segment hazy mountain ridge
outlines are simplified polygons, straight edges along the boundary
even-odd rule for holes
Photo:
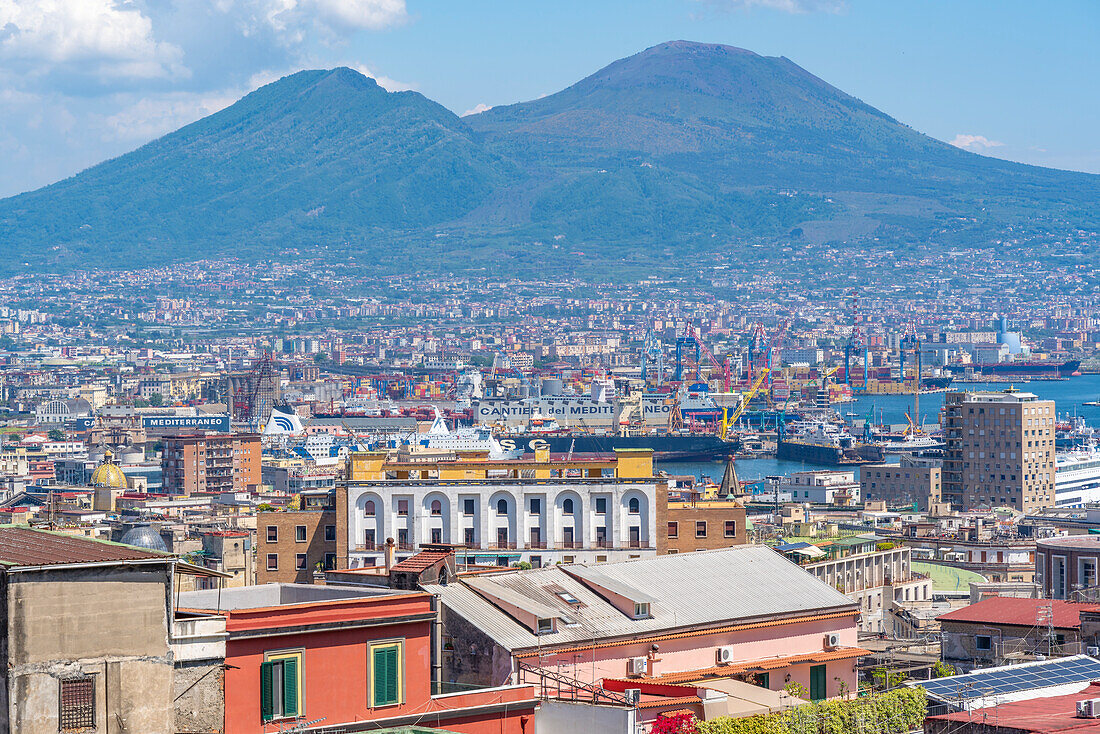
[[[450,252],[465,266],[508,257],[547,267],[524,249],[529,242],[553,238],[620,258],[652,257],[654,244],[696,252],[731,251],[748,242],[826,232],[828,237],[871,235],[893,241],[921,241],[942,228],[944,217],[982,219],[942,241],[946,246],[1022,221],[1058,227],[1095,226],[1100,177],[1022,165],[974,155],[918,133],[788,61],[715,44],[671,42],[618,61],[554,95],[461,118],[416,92],[389,93],[351,69],[299,72],[266,86],[215,114],[52,186],[0,201],[0,245],[9,271],[22,267],[61,269],[85,265],[125,267],[232,254],[250,258],[270,257],[286,248],[332,247],[389,267],[416,268],[418,260]],[[808,222],[832,222],[828,227],[798,226]]]

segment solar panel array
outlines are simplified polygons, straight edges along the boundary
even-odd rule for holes
[[[1046,687],[1100,680],[1100,660],[1082,656],[1075,656],[1070,658],[1047,661],[1041,663],[999,670],[977,671],[966,674],[913,683],[921,686],[932,696],[944,702],[966,701],[987,696],[1001,695]]]

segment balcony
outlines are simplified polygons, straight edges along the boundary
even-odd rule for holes
[[[526,547],[533,550],[537,549],[539,550],[543,550],[547,548],[547,543],[544,541],[529,541]]]
[[[372,541],[373,542],[365,542],[361,544],[355,546],[355,551],[377,551],[382,550],[382,547],[378,544]]]
[[[511,541],[497,541],[488,545],[488,550],[516,550],[517,544]]]
[[[555,544],[555,548],[561,550],[566,550],[583,549],[583,542],[579,541],[563,541]]]

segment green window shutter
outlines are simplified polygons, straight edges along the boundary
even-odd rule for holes
[[[825,700],[826,696],[826,677],[827,679],[826,665],[816,665],[810,667],[810,700],[815,701]]]
[[[759,674],[758,673],[758,678],[760,687],[765,688],[770,688],[770,672],[764,672]]]
[[[273,676],[272,671],[273,667],[273,663],[269,662],[263,662],[260,667],[260,689],[261,717],[262,721],[270,721],[273,717]]]
[[[298,716],[298,662],[296,658],[286,658],[281,661],[283,666],[283,711],[285,716]]]
[[[397,647],[388,647],[376,648],[373,652],[373,670],[374,674],[373,687],[374,706],[389,705],[399,702],[399,677],[398,665],[399,651]]]
[[[392,703],[399,703],[399,697],[398,691],[399,675],[398,664],[399,652],[398,647],[392,647],[385,650],[389,659],[388,666],[388,676],[386,686],[387,702]]]

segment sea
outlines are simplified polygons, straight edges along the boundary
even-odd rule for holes
[[[1054,400],[1058,416],[1078,416],[1091,426],[1100,428],[1100,406],[1085,406],[1086,401],[1100,401],[1100,374],[1088,374],[1061,380],[1022,380],[1018,382],[972,383],[959,383],[952,385],[952,389],[972,391],[1001,391],[1011,386],[1022,391],[1034,393],[1040,398]],[[854,401],[833,406],[850,423],[865,420],[873,411],[875,423],[906,424],[906,413],[914,414],[914,395],[874,395],[859,397]],[[784,476],[794,472],[824,468],[836,468],[804,462],[769,458],[739,459],[734,463],[740,480],[760,482],[767,476]],[[706,477],[716,482],[721,481],[726,462],[714,462],[657,462],[656,467],[672,475],[692,475],[699,479]],[[941,393],[921,394],[919,403],[920,415],[917,421],[929,426],[937,424],[945,395]],[[859,467],[852,467],[857,479],[859,475]]]

